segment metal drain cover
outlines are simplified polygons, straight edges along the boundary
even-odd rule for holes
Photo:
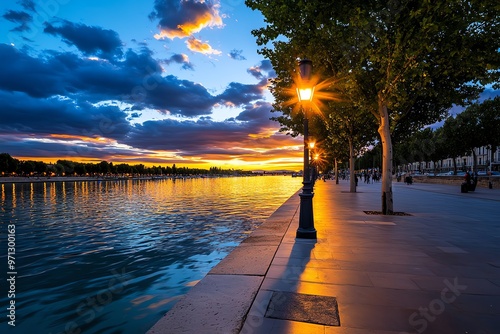
[[[273,292],[271,299],[266,312],[265,317],[285,320],[289,320],[310,323],[333,326],[340,326],[337,301],[335,297],[322,296],[303,294],[288,292]]]

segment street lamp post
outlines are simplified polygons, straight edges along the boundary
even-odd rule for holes
[[[308,126],[308,118],[307,111],[303,107],[304,119],[303,123],[304,129],[304,146],[303,179],[303,185],[302,192],[299,194],[300,198],[300,203],[299,226],[296,232],[296,238],[312,239],[316,239],[317,237],[316,229],[314,228],[313,207],[313,203],[312,201],[314,194],[312,190],[309,167],[309,149]],[[307,59],[302,59],[299,63],[299,67],[301,82],[297,90],[299,102],[311,102],[314,94],[314,87],[311,87],[310,81],[312,70],[312,61]]]
[[[315,144],[314,140],[309,140],[309,150],[310,156],[309,161],[310,161],[309,165],[311,181],[311,186],[313,193],[314,191],[314,187],[317,175],[317,170],[315,154],[314,147],[315,149]]]

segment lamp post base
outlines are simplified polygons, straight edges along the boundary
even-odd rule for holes
[[[296,232],[296,238],[311,239],[317,239],[317,232],[314,227],[313,208],[313,204],[312,200],[315,194],[311,190],[310,183],[305,182],[303,188],[302,193],[299,194],[300,198],[299,227]]]
[[[315,229],[311,230],[301,230],[299,227],[296,232],[296,238],[299,239],[317,239],[317,232]]]

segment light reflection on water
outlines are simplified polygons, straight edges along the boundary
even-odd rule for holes
[[[131,181],[0,184],[0,197],[1,211],[0,262],[2,267],[6,267],[6,224],[16,224],[16,332],[23,333],[108,333],[145,333],[188,290],[285,201],[301,187],[299,178],[279,176],[233,178]],[[6,270],[2,270],[0,304],[1,309],[0,326],[7,327],[6,307],[8,303],[4,289]]]

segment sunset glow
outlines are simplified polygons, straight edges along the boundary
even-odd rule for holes
[[[262,14],[249,10],[243,2],[230,4],[220,1],[155,1],[151,4],[135,2],[101,4],[98,12],[80,2],[60,2],[49,12],[35,2],[27,0],[19,2],[5,2],[0,5],[0,30],[0,57],[0,90],[0,153],[7,153],[17,159],[54,163],[59,159],[94,163],[104,161],[118,163],[204,168],[217,167],[250,170],[288,170],[297,171],[302,169],[302,138],[293,138],[279,132],[280,124],[269,119],[274,116],[268,81],[276,76],[270,62],[257,54],[257,45],[250,31],[263,25]],[[44,22],[37,22],[34,17],[44,17]]]

